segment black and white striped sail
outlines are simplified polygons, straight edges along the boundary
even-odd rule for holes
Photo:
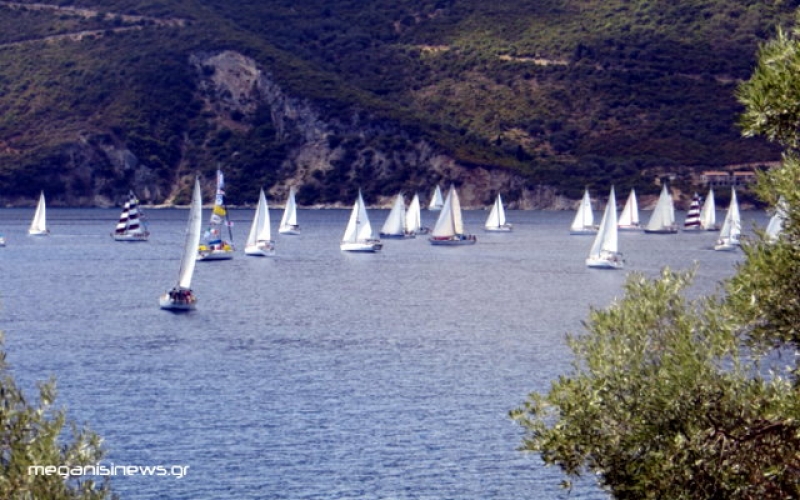
[[[133,192],[130,192],[128,198],[123,207],[123,209],[113,235],[112,235],[116,241],[146,241],[149,236],[149,232],[143,220],[143,215],[139,207],[139,202]]]
[[[686,217],[684,224],[684,228],[694,230],[701,228],[701,221],[700,217],[701,211],[701,200],[699,195],[696,192],[693,197],[692,202],[688,211]]]

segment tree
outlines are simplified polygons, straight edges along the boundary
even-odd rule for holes
[[[96,483],[93,479],[83,476],[83,466],[97,465],[103,455],[99,437],[88,429],[80,427],[74,422],[67,419],[65,411],[53,407],[56,394],[54,380],[39,384],[39,404],[29,402],[10,374],[5,359],[5,353],[0,350],[0,498],[12,500],[40,500],[99,500],[113,497],[108,482]],[[47,475],[43,470],[35,471],[34,466],[53,467]]]
[[[774,356],[776,350],[800,348],[800,169],[800,30],[789,35],[782,31],[760,49],[758,65],[751,79],[738,88],[738,98],[747,108],[741,119],[745,136],[762,134],[786,148],[782,165],[759,176],[758,194],[774,206],[781,197],[785,200],[786,218],[781,236],[776,243],[760,238],[744,246],[745,258],[733,277],[724,284],[725,296],[687,301],[684,293],[692,274],[665,271],[653,281],[634,274],[626,282],[624,298],[605,310],[591,310],[585,334],[568,338],[575,357],[573,372],[554,381],[546,394],[531,394],[524,405],[510,413],[527,431],[522,449],[540,453],[545,463],[558,465],[570,477],[589,471],[597,475],[599,483],[619,499],[800,499],[800,408],[798,366],[780,367],[785,361]]]

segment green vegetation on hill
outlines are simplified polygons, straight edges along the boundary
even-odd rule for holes
[[[404,134],[404,141],[383,140],[383,147],[400,148],[424,138],[463,164],[514,168],[532,179],[575,195],[584,185],[631,184],[647,192],[653,178],[639,173],[657,167],[709,167],[777,159],[777,149],[760,139],[742,139],[735,120],[741,109],[734,96],[735,84],[750,73],[758,44],[791,20],[798,2],[734,1],[709,0],[688,2],[547,0],[543,1],[414,0],[269,2],[89,0],[81,3],[63,0],[53,5],[97,9],[94,15],[83,16],[74,11],[13,8],[0,4],[0,47],[0,190],[28,196],[40,189],[24,180],[48,178],[57,196],[70,167],[68,145],[82,134],[127,147],[158,176],[157,188],[168,193],[183,164],[211,173],[218,161],[228,162],[233,150],[241,154],[231,167],[268,184],[282,181],[281,166],[298,137],[276,142],[263,113],[238,118],[247,129],[225,129],[205,116],[196,92],[196,76],[188,63],[190,53],[232,49],[251,57],[269,71],[286,94],[311,101],[325,119],[346,121],[359,109],[366,125],[390,123]],[[100,171],[106,196],[125,191],[126,179],[117,173]],[[98,29],[102,36],[41,42],[36,39]],[[336,200],[339,186],[326,186],[325,202]],[[185,20],[181,27],[158,24],[167,19]]]

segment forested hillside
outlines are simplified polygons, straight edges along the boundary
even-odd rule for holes
[[[731,1],[451,0],[297,1],[62,0],[56,3],[0,2],[0,203],[29,203],[44,188],[54,203],[92,205],[117,201],[132,187],[150,203],[184,202],[188,177],[198,170],[210,181],[217,164],[229,171],[229,198],[232,203],[252,203],[261,184],[280,197],[289,184],[297,186],[303,204],[348,202],[359,185],[373,203],[400,191],[428,193],[432,184],[500,179],[474,188],[467,200],[486,203],[500,189],[521,205],[527,191],[543,186],[573,198],[586,186],[604,190],[612,183],[653,193],[655,174],[673,171],[686,184],[693,170],[778,159],[778,152],[759,139],[741,139],[736,122],[741,109],[734,96],[737,83],[750,75],[759,43],[792,21],[799,2]],[[238,66],[213,57],[222,53],[237,54]]]

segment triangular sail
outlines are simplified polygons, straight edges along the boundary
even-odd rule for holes
[[[614,188],[612,187],[600,226],[590,251],[590,257],[598,258],[602,252],[618,253],[618,236],[617,219],[616,200]]]
[[[674,205],[666,184],[663,184],[661,192],[657,204],[651,217],[648,223],[647,229],[651,231],[657,231],[667,229],[675,225]]]
[[[688,229],[693,229],[701,227],[701,222],[700,217],[701,209],[700,196],[696,193],[695,193],[691,204],[686,216],[684,227]]]
[[[406,212],[406,222],[405,220],[406,230],[410,233],[416,233],[420,231],[421,227],[421,210],[419,197],[416,192]]]
[[[42,191],[39,198],[32,222],[29,229],[29,233],[38,234],[47,233],[46,214],[46,205],[44,193]]]
[[[640,223],[638,205],[635,190],[631,189],[622,212],[619,217],[618,225],[624,227],[638,226]]]
[[[716,226],[716,210],[714,193],[713,188],[710,188],[700,213],[700,223],[702,228],[707,230],[712,229]]]
[[[496,198],[486,222],[485,225],[486,228],[498,228],[502,226],[506,223],[505,211],[502,202],[501,196],[499,193]]]
[[[587,228],[593,227],[594,223],[594,217],[591,202],[591,198],[588,189],[585,191],[577,212],[571,226],[571,231],[581,231]]]
[[[406,230],[405,215],[405,203],[402,193],[399,193],[396,198],[388,216],[382,228],[381,233],[391,235],[404,235]]]
[[[437,185],[435,188],[432,198],[429,204],[429,210],[438,210],[442,209],[444,204],[443,197],[440,187]]]
[[[128,199],[123,206],[123,209],[118,222],[115,228],[115,236],[134,236],[145,237],[149,234],[145,225],[142,221],[142,214],[139,205],[139,201],[131,190],[128,195]]]
[[[280,224],[280,229],[287,229],[297,225],[297,210],[295,198],[295,191],[293,187],[290,190],[286,205],[282,217]]]
[[[269,212],[265,194],[263,189],[260,189],[259,200],[246,244],[249,246],[255,245],[259,241],[271,241],[271,234],[269,220]]]
[[[741,222],[737,197],[735,189],[732,189],[731,201],[720,233],[720,240],[731,241],[738,241],[741,231]]]
[[[190,289],[191,283],[196,261],[196,254],[200,239],[202,228],[202,202],[199,179],[196,178],[193,190],[192,199],[187,225],[184,249],[179,272],[178,287],[186,289]]]
[[[782,230],[783,224],[786,217],[786,203],[784,198],[780,197],[776,207],[775,212],[769,221],[765,232],[766,238],[768,242],[773,242],[777,240]]]
[[[372,238],[372,230],[362,195],[359,189],[358,197],[353,207],[342,241],[347,242],[354,242],[367,240]]]
[[[455,235],[459,235],[464,234],[464,228],[459,199],[455,188],[451,185],[450,189],[445,199],[442,209],[432,233],[433,238],[451,237]]]

